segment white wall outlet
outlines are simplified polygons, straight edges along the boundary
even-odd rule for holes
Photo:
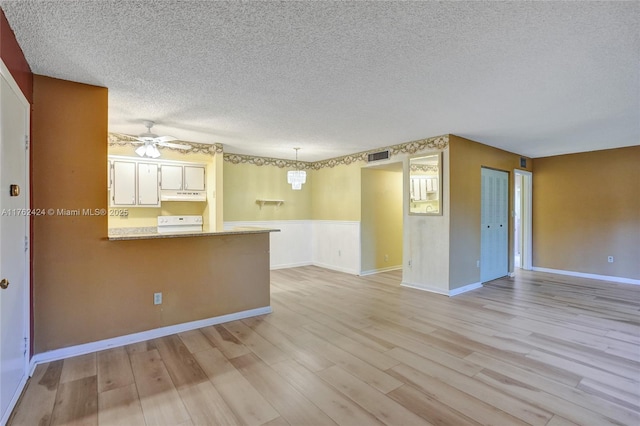
[[[408,260],[408,267],[410,267],[411,269],[412,265],[412,261],[410,260]]]
[[[384,256],[384,261],[387,262],[389,261],[389,256],[390,255],[386,254]]]
[[[154,293],[154,305],[158,305],[162,304],[162,293],[160,292],[156,293]]]
[[[476,267],[479,268],[480,268],[480,260],[477,260],[476,263]]]
[[[338,250],[338,256],[341,257],[341,250]]]
[[[613,263],[614,261],[614,257],[612,256],[608,256],[607,261],[608,259],[608,263]]]

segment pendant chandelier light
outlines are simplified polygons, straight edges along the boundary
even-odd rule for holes
[[[301,190],[302,184],[306,183],[306,171],[302,170],[298,170],[298,150],[301,149],[297,147],[293,149],[296,151],[296,155],[295,170],[291,170],[287,172],[287,179],[288,183],[292,185],[292,190]]]

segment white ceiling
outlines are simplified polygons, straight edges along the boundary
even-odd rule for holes
[[[621,2],[254,2],[160,1],[0,1],[31,67],[36,74],[109,87],[109,131],[136,134],[144,132],[143,119],[156,120],[155,132],[188,141],[224,144],[227,152],[287,158],[295,157],[294,147],[301,147],[300,160],[313,161],[443,134],[452,133],[527,156],[536,157],[640,144],[640,1]]]

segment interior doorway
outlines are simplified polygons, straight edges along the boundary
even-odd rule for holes
[[[367,275],[402,268],[403,230],[403,167],[402,162],[396,162],[362,168],[361,173],[361,256],[360,275]]]
[[[532,173],[524,170],[514,170],[514,254],[514,270],[519,269],[532,270]]]

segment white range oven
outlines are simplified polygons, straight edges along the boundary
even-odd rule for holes
[[[158,216],[157,231],[160,233],[187,232],[202,232],[203,228],[203,221],[202,216],[192,215],[185,215],[181,216]]]

